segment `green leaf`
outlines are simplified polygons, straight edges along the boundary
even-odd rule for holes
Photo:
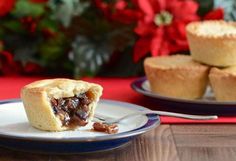
[[[55,32],[59,31],[58,30],[58,26],[60,26],[57,24],[59,23],[54,20],[47,18],[45,18],[40,21],[39,22],[38,27],[39,29],[43,29],[48,28]]]
[[[60,34],[55,37],[49,39],[42,43],[39,48],[39,51],[42,59],[44,60],[45,64],[57,64],[57,62],[54,62],[62,57],[65,51],[65,46],[66,44],[64,35]]]
[[[214,0],[197,0],[197,1],[199,4],[198,14],[201,16],[203,16],[207,13],[213,9],[214,4]]]
[[[41,16],[44,12],[44,8],[45,6],[44,4],[34,3],[29,0],[17,0],[13,11],[11,12],[14,16],[19,17],[29,16],[32,17],[37,17]]]
[[[220,7],[224,9],[224,19],[228,20],[232,20],[235,21],[236,19],[236,1],[234,0],[215,0],[214,3],[215,8],[216,8]]]
[[[87,38],[87,37],[82,36],[78,36],[73,44],[73,52],[75,67],[75,74],[74,72],[75,77],[79,77],[87,75],[88,76],[93,76],[97,74],[100,70],[103,65],[109,60],[112,53],[112,49],[107,44],[102,41],[98,42]]]
[[[17,33],[22,33],[24,30],[21,23],[19,21],[13,20],[7,20],[9,21],[5,21],[1,22],[1,25],[5,28],[6,28],[11,31]]]
[[[38,58],[40,61],[41,66],[46,67],[44,68],[48,69],[48,74],[56,74],[54,73],[61,74],[67,74],[68,76],[69,72],[72,76],[72,71],[70,67],[69,62],[68,54],[66,50],[67,49],[69,45],[67,40],[65,39],[65,35],[61,33],[57,33],[57,35],[52,38],[46,40],[39,45],[39,51],[38,49],[39,54]]]
[[[59,20],[65,27],[69,27],[71,20],[74,17],[72,16],[76,16],[82,14],[85,9],[90,5],[90,2],[87,1],[83,2],[79,1],[81,0],[50,0],[48,4],[49,8],[51,8],[53,12],[51,17],[54,19]]]

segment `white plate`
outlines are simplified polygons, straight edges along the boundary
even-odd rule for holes
[[[119,130],[117,134],[108,134],[101,132],[96,132],[92,130],[92,123],[85,127],[80,128],[72,131],[55,132],[51,132],[43,131],[33,128],[29,123],[26,116],[23,105],[21,101],[7,100],[9,101],[0,102],[0,144],[12,148],[11,145],[7,144],[2,139],[7,139],[16,143],[15,140],[20,141],[20,148],[24,147],[25,150],[31,150],[32,146],[24,146],[24,140],[29,142],[36,147],[34,151],[38,151],[43,142],[46,147],[47,151],[44,149],[40,149],[41,152],[51,152],[55,153],[60,152],[72,153],[83,152],[91,152],[100,150],[104,150],[114,148],[123,144],[130,140],[132,136],[135,136],[145,132],[155,127],[160,123],[158,116],[139,116],[126,120],[119,124],[118,123]],[[142,110],[147,110],[143,107],[131,104],[115,101],[103,100],[98,103],[98,105],[96,109],[96,113],[100,114],[114,118],[118,118],[134,112]],[[56,146],[50,146],[47,142],[53,143],[57,144],[63,143],[77,143],[77,148],[72,150],[67,148],[67,150],[65,145],[60,148],[63,148],[59,150],[54,148]],[[107,142],[108,141],[113,141],[109,146],[104,146],[103,142]],[[83,144],[83,148],[78,148],[79,144]],[[89,144],[96,143],[96,148]],[[114,141],[118,143],[119,144],[115,144]],[[58,145],[56,147],[57,148],[60,146]]]
[[[226,102],[220,101],[216,101],[213,93],[211,88],[209,86],[207,89],[203,97],[199,99],[194,100],[188,99],[183,99],[171,97],[164,96],[160,94],[156,93],[153,93],[150,89],[149,83],[146,77],[141,77],[132,82],[131,85],[132,89],[139,93],[144,95],[152,99],[154,103],[164,107],[168,108],[168,110],[174,109],[177,112],[182,112],[194,114],[206,114],[227,115],[235,115],[236,113],[236,101],[230,101]]]
[[[201,101],[215,101],[214,93],[213,92],[210,86],[208,86],[206,90],[206,91],[201,99],[197,99],[198,102],[198,100]],[[147,91],[150,92],[151,92],[150,85],[148,80],[144,81],[142,84],[142,88]]]

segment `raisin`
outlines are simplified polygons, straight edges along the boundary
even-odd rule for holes
[[[87,105],[91,103],[87,96],[85,96],[81,101],[82,106],[83,105]]]
[[[79,105],[79,99],[78,98],[74,98],[70,100],[70,104],[68,104],[69,108],[74,109]]]
[[[78,116],[80,119],[85,120],[87,119],[88,115],[88,113],[80,109],[75,112],[76,116]]]
[[[66,113],[65,113],[63,121],[63,125],[68,125],[70,121],[70,116]]]
[[[53,110],[54,114],[58,114],[58,111],[56,107],[54,106],[53,105]]]
[[[58,104],[57,100],[53,98],[52,100],[51,98],[51,105],[54,107],[58,105]]]
[[[58,105],[59,107],[63,107],[65,104],[65,100],[63,98],[59,98],[61,99],[58,99]]]

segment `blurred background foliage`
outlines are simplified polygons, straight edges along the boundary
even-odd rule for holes
[[[5,10],[0,11],[0,66],[2,74],[51,74],[72,76],[76,77],[101,75],[99,76],[135,76],[143,74],[142,64],[145,57],[153,55],[149,52],[136,61],[134,61],[134,45],[139,36],[134,30],[139,22],[138,11],[140,7],[138,4],[142,3],[142,0],[42,0],[3,0],[2,4]],[[236,20],[236,0],[194,0],[199,6],[196,14],[200,17],[199,21],[210,12],[218,8],[222,8],[226,20]],[[178,52],[188,53],[188,50],[179,50]],[[137,20],[132,17],[127,17],[136,14]]]

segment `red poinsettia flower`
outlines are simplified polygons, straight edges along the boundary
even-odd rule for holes
[[[2,74],[7,75],[14,75],[19,74],[21,70],[21,65],[14,61],[13,55],[10,52],[6,51],[1,51],[0,54],[0,69]]]
[[[43,71],[42,67],[37,64],[36,64],[32,62],[27,62],[25,65],[23,71],[24,69],[24,73],[29,74],[34,74],[41,73]]]
[[[0,0],[0,16],[4,16],[11,11],[14,6],[15,2],[15,0]]]
[[[99,8],[103,13],[107,19],[118,22],[126,24],[129,24],[137,21],[140,16],[141,16],[139,11],[133,9],[137,7],[135,2],[137,1],[135,0],[117,0],[113,3],[109,2],[111,3],[104,2],[103,0],[94,0],[94,2],[97,8]]]
[[[207,13],[203,18],[205,20],[217,20],[225,18],[224,17],[224,10],[222,8],[219,8],[215,9]]]
[[[138,0],[138,5],[143,16],[138,20],[138,23],[135,29],[135,33],[139,36],[139,38],[136,43],[134,49],[134,61],[138,61],[150,52],[152,56],[163,55],[167,55],[171,53],[181,51],[188,50],[188,44],[186,38],[185,27],[189,22],[199,20],[199,16],[197,15],[198,5],[197,1],[190,0],[186,1],[182,0],[173,0],[170,2],[167,0]]]
[[[25,17],[24,17],[20,19],[20,21],[23,25],[23,27],[31,33],[34,33],[36,31],[37,25],[38,21],[37,23],[38,20],[29,16]]]
[[[138,20],[138,19],[141,15],[140,12],[137,11],[132,8],[129,8],[128,2],[125,0],[118,0],[115,4],[114,9],[115,7],[115,9],[112,15],[112,19],[116,21],[118,21],[125,24],[129,24],[134,22]],[[136,7],[134,1],[133,2],[133,7]]]

